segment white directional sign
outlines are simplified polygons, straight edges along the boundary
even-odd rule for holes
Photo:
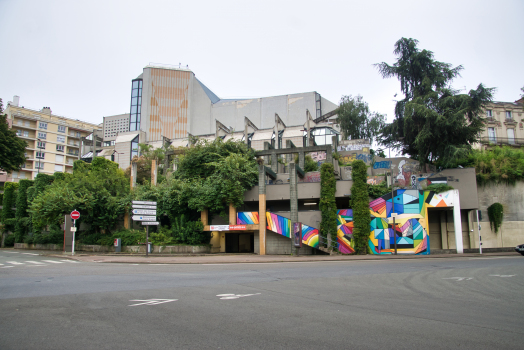
[[[132,212],[134,214],[155,215],[156,215],[156,210],[152,210],[138,209],[133,209]]]
[[[139,205],[133,204],[132,207],[134,209],[155,209],[158,208],[154,205]]]
[[[159,225],[159,222],[153,221],[142,221],[142,223],[140,224],[145,225]]]
[[[148,201],[132,201],[132,204],[145,205],[154,205],[158,204],[156,202]]]
[[[136,215],[132,217],[132,220],[137,221],[156,221],[156,216],[138,216]]]

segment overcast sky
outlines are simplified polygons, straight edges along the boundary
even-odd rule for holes
[[[188,66],[199,79],[221,98],[261,97],[313,91],[338,104],[342,95],[362,95],[372,110],[387,114],[389,122],[394,114],[394,95],[401,92],[397,79],[382,79],[372,64],[384,61],[392,64],[395,60],[393,53],[394,43],[403,36],[418,39],[420,48],[433,51],[437,60],[465,67],[461,77],[454,81],[454,88],[475,88],[479,83],[498,88],[494,98],[499,101],[513,101],[519,98],[524,84],[524,0],[452,1],[332,1],[328,0],[262,1],[194,1],[166,1],[0,0],[0,41],[2,48],[0,59],[0,98],[6,103],[19,94],[21,106],[35,109],[50,106],[54,114],[96,123],[102,122],[104,116],[129,112],[131,81],[150,63],[157,63]]]

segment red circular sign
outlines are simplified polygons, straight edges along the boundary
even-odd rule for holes
[[[80,217],[80,213],[78,211],[74,210],[75,211],[72,211],[70,215],[73,220],[79,219]]]

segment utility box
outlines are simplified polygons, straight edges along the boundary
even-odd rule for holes
[[[153,251],[153,247],[151,242],[149,242],[146,248],[148,253],[152,253]]]
[[[115,240],[114,238],[114,242],[115,252],[121,252],[121,240],[120,238],[116,238]]]

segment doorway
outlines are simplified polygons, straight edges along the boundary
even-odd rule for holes
[[[225,235],[226,253],[254,253],[254,233],[246,232],[237,233],[235,232],[227,232]]]

